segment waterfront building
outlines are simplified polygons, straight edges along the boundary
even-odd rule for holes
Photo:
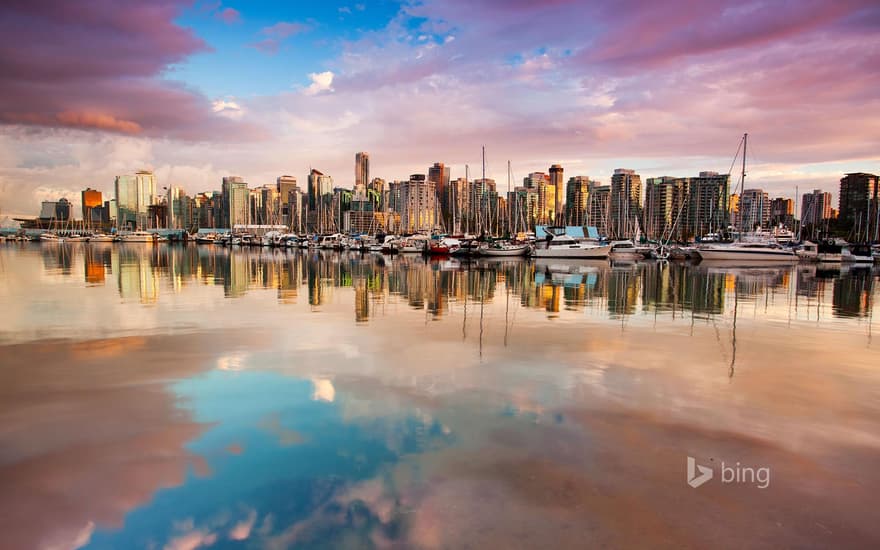
[[[823,191],[819,189],[815,189],[811,193],[807,193],[802,196],[801,215],[801,225],[804,226],[816,227],[820,226],[823,222],[832,218],[832,214],[831,193]]]
[[[315,169],[311,169],[308,179],[308,199],[310,212],[318,209],[319,203],[319,199],[333,194],[333,178]]]
[[[538,208],[537,223],[542,224],[551,224],[554,218],[555,194],[555,189],[550,182],[550,176],[542,172],[533,172],[524,178],[524,186],[528,188],[536,191],[538,199]]]
[[[213,204],[213,196],[206,193],[198,193],[193,198],[194,216],[193,214],[194,221],[199,228],[212,228],[216,227],[214,219]]]
[[[641,209],[641,177],[632,169],[615,169],[611,182],[611,200],[610,204],[611,234],[614,238],[626,238],[631,237],[635,234],[639,224]]]
[[[569,179],[566,185],[565,214],[566,221],[565,225],[584,226],[589,225],[588,201],[591,184],[591,180],[586,176],[574,176]]]
[[[370,171],[369,160],[369,154],[365,152],[358,152],[355,156],[355,190],[365,190],[370,183],[370,179],[369,175]]]
[[[307,209],[307,198],[305,193],[298,189],[293,189],[288,192],[287,214],[283,222],[288,225],[293,232],[301,233],[306,231]]]
[[[367,189],[368,200],[373,204],[373,211],[384,211],[385,207],[383,202],[386,186],[385,180],[381,178],[373,178],[369,183]]]
[[[433,184],[439,201],[439,215],[445,225],[449,226],[451,222],[451,210],[452,198],[450,195],[450,168],[441,162],[436,162],[428,169],[427,180]]]
[[[276,178],[276,189],[280,206],[280,213],[281,221],[279,222],[289,226],[292,225],[291,220],[297,216],[292,214],[290,204],[292,192],[299,191],[296,177],[288,175],[283,175]]]
[[[465,178],[458,178],[450,183],[450,214],[451,224],[447,229],[452,232],[459,232],[467,228],[466,222],[470,217],[471,208],[470,203],[469,184]]]
[[[311,169],[308,179],[308,219],[307,223],[309,231],[314,231],[323,232],[330,229],[333,224],[332,206],[333,200],[333,178],[315,169]]]
[[[181,187],[173,186],[168,189],[167,200],[166,199],[167,208],[167,227],[171,229],[182,229],[191,230],[198,222],[197,214],[194,212],[195,208],[195,201],[187,195]]]
[[[510,210],[514,218],[511,223],[514,231],[532,231],[537,222],[539,214],[538,190],[524,186],[520,186],[515,188],[509,195],[508,200]]]
[[[167,227],[168,219],[168,206],[167,202],[164,198],[148,206],[147,225],[143,228],[148,229],[153,229]]]
[[[250,222],[250,195],[247,183],[241,177],[235,176],[228,176],[223,178],[222,187],[222,227],[233,228],[237,225],[248,225]]]
[[[609,235],[611,232],[610,213],[611,207],[611,185],[595,186],[591,189],[588,199],[589,225],[595,226],[601,235]]]
[[[768,194],[760,189],[747,189],[742,192],[739,205],[739,215],[740,224],[737,228],[743,232],[749,232],[758,227],[765,228],[769,226],[770,216],[770,205]]]
[[[331,203],[330,216],[332,224],[331,230],[338,231],[344,226],[344,217],[345,213],[351,210],[353,198],[353,194],[352,190],[338,187],[333,189]]]
[[[383,210],[386,211],[401,212],[401,188],[404,183],[398,180],[395,180],[388,183],[387,189],[383,192]]]
[[[223,228],[228,227],[224,222],[224,208],[223,191],[213,191],[212,195],[213,223],[212,227],[217,228]]]
[[[497,224],[499,211],[498,206],[498,194],[495,180],[490,178],[478,178],[469,183],[468,195],[469,211],[468,227],[478,233],[483,231],[490,232],[492,227]]]
[[[794,227],[794,200],[786,198],[780,197],[771,200],[770,209],[770,225],[775,227],[780,225],[790,229]]]
[[[729,174],[721,174],[710,171],[701,171],[698,176],[688,178],[688,205],[686,209],[686,218],[682,221],[685,226],[684,234],[689,238],[724,231],[730,223],[730,215]]]
[[[121,175],[116,177],[114,183],[117,213],[117,228],[131,230],[150,228],[150,219],[149,206],[156,204],[159,198],[156,193],[157,185],[157,178],[151,171],[141,170],[132,175]]]
[[[550,184],[553,188],[553,212],[551,218],[554,225],[564,225],[563,210],[565,197],[564,196],[564,182],[563,177],[564,171],[562,166],[558,164],[553,164],[549,170]]]
[[[85,224],[90,226],[94,225],[96,220],[93,219],[93,209],[100,209],[96,212],[97,216],[97,225],[100,225],[101,221],[101,214],[100,210],[103,206],[103,197],[101,192],[97,190],[89,188],[87,188],[81,192],[81,198],[82,218]]]
[[[399,182],[399,196],[396,200],[401,219],[401,229],[405,232],[431,231],[438,225],[439,215],[436,197],[436,189],[434,183],[428,180],[424,174],[413,174],[407,182]]]
[[[39,222],[38,226],[45,226],[49,222],[65,222],[71,219],[72,204],[66,198],[62,198],[56,201],[42,201],[41,206],[41,211],[39,217]]]
[[[644,210],[644,229],[647,236],[653,239],[667,239],[671,238],[680,239],[684,230],[685,224],[683,219],[687,214],[684,207],[690,189],[688,178],[678,178],[666,176],[650,178],[646,179]]]
[[[845,229],[850,229],[854,231],[858,239],[864,239],[866,235],[872,240],[880,240],[880,220],[878,220],[878,206],[880,206],[880,184],[876,175],[867,173],[847,173],[840,181],[838,219]]]
[[[730,225],[735,227],[739,227],[739,216],[740,198],[740,194],[734,193],[730,195],[729,203],[730,217]]]
[[[249,215],[251,224],[260,225],[278,225],[282,223],[280,212],[280,197],[277,186],[265,185],[249,190]]]

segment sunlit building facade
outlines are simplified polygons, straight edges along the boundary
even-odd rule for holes
[[[157,185],[157,178],[151,171],[141,170],[132,175],[122,175],[115,178],[114,186],[115,190],[118,228],[131,230],[144,229],[150,227],[149,207],[159,201],[156,193]]]

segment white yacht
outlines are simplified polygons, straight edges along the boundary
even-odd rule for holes
[[[46,233],[42,233],[39,237],[40,242],[52,242],[59,243],[64,242],[64,238],[56,234],[57,233],[48,232]]]
[[[813,262],[818,261],[818,245],[815,243],[809,241],[805,241],[797,248],[795,252],[799,259]]]
[[[493,242],[495,243],[488,244],[479,248],[479,254],[488,257],[511,257],[524,256],[528,254],[530,249],[530,245],[510,242]]]
[[[400,246],[399,251],[401,253],[423,253],[426,249],[430,237],[423,235],[412,235],[412,236],[404,238]]]
[[[536,258],[560,258],[583,259],[602,259],[607,258],[611,249],[611,245],[607,244],[602,244],[596,241],[579,241],[569,235],[564,234],[556,235],[550,234],[550,240],[538,241],[532,251],[532,256]]]
[[[342,250],[342,240],[343,236],[337,233],[330,235],[326,235],[321,238],[320,244],[320,248],[325,249]]]
[[[636,247],[633,241],[627,240],[620,241],[614,241],[610,244],[611,248],[609,255],[612,260],[625,261],[633,261],[645,258],[641,249]]]
[[[144,231],[134,231],[120,236],[120,241],[127,243],[139,242],[142,243],[151,243],[168,240],[167,238],[159,236],[160,235]]]
[[[745,262],[780,262],[797,261],[798,257],[792,249],[784,248],[773,242],[759,242],[737,242],[729,244],[709,244],[697,248],[696,253],[702,260],[715,260]]]

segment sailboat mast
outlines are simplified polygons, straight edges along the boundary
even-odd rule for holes
[[[485,146],[482,146],[482,177],[481,185],[480,214],[480,228],[482,232],[483,228],[483,214],[482,210],[483,196],[483,188],[486,184],[485,177]]]
[[[742,170],[742,186],[741,188],[744,192],[744,186],[746,175],[746,166],[747,144],[747,140],[749,134],[745,133],[743,139],[743,147]]]
[[[744,192],[744,187],[746,175],[746,165],[747,143],[748,133],[744,133],[743,140],[743,153],[742,164],[740,198],[740,208],[739,225],[742,225],[743,212],[742,211],[742,196]],[[743,231],[743,227],[739,227],[738,241],[741,241]]]
[[[511,197],[511,163],[508,159],[507,187],[507,215],[508,235],[513,233],[510,201]]]
[[[467,214],[465,222],[465,232],[470,234],[471,224],[472,206],[471,201],[471,197],[469,177],[469,165],[465,164],[465,169],[466,174],[465,181],[465,192],[467,196],[468,202]]]

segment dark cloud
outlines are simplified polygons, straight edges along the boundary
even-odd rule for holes
[[[163,80],[160,75],[170,66],[183,62],[189,55],[210,50],[208,45],[191,31],[175,24],[174,20],[190,2],[176,0],[91,0],[73,3],[61,0],[13,1],[6,3],[0,25],[0,99],[0,123],[99,130],[126,134],[199,140],[228,139],[231,135],[256,137],[259,131],[214,115],[209,98],[178,83]]]

